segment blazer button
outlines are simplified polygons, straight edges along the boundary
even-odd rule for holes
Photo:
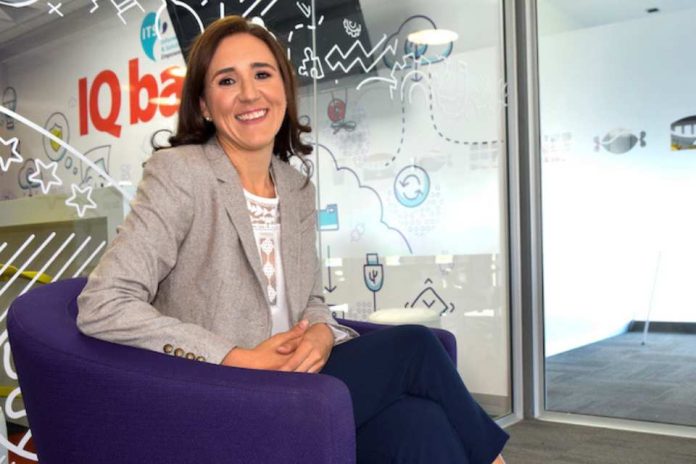
[[[206,358],[202,356],[199,356],[195,359],[198,361],[206,362]]]
[[[195,359],[195,354],[190,352],[188,353],[186,353],[186,359],[193,360]]]
[[[169,354],[170,354],[173,352],[174,348],[171,344],[165,344],[163,348],[164,353]]]
[[[180,348],[176,348],[175,352],[174,350],[174,355],[177,357],[183,357],[184,355],[184,350]]]

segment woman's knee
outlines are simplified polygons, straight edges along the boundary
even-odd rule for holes
[[[389,329],[393,331],[393,336],[401,343],[407,345],[421,347],[425,345],[439,343],[439,341],[431,329],[425,326],[412,324],[405,325],[402,325]]]

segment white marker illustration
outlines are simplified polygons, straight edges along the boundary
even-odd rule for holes
[[[118,12],[117,14],[118,16],[124,24],[127,24],[123,17],[123,13],[132,8],[137,7],[143,12],[145,11],[141,5],[139,4],[137,0],[124,0],[119,3],[117,0],[111,0],[111,2],[114,6]]]
[[[257,0],[240,16],[246,17],[264,0]],[[260,16],[264,16],[275,4],[279,0],[271,0],[260,13]]]
[[[309,47],[304,48],[304,58],[301,65],[298,69],[298,73],[303,76],[318,79],[322,79],[324,76],[324,72],[321,63],[320,59],[315,56],[312,49]]]
[[[7,140],[6,140],[0,136],[0,142],[5,146],[10,146],[10,156],[7,160],[0,156],[0,168],[3,172],[7,172],[9,168],[11,163],[20,163],[23,161],[23,157],[20,154],[17,147],[19,141],[17,137],[13,137]]]
[[[60,10],[61,5],[62,7],[62,3],[59,3],[56,5],[51,4],[53,3],[47,2],[47,4],[49,7],[49,15],[55,12],[55,13],[61,17],[64,17],[63,13]]]
[[[66,206],[70,206],[76,208],[78,214],[81,219],[84,215],[87,209],[96,209],[97,207],[96,203],[92,199],[91,197],[93,190],[92,186],[88,186],[83,189],[76,184],[72,184],[72,195],[65,202]],[[82,199],[86,200],[84,203],[77,200]]]
[[[186,3],[182,1],[176,0],[170,0],[174,5],[185,9],[193,16],[197,23],[199,28],[200,32],[204,32],[204,27],[201,19],[193,8]],[[155,24],[160,24],[160,20],[162,13],[166,8],[167,0],[162,0],[162,4],[158,9],[156,13],[155,20]],[[155,30],[156,37],[161,40],[162,38],[159,26]]]
[[[118,182],[111,177],[99,166],[89,159],[83,154],[54,134],[21,115],[0,105],[0,112],[28,126],[45,137],[51,140],[75,156],[76,158],[81,160],[94,170],[97,174],[105,179],[119,191],[123,195],[126,200],[132,200],[132,194],[128,192],[120,186]],[[0,136],[0,142],[5,142]],[[11,139],[6,143],[9,143],[13,140]]]
[[[39,0],[33,0],[17,1],[19,2],[4,0],[0,0],[0,5],[7,6],[15,8],[21,8],[23,7],[32,5],[38,1]]]
[[[39,159],[34,160],[38,169],[27,177],[29,181],[39,184],[42,192],[47,195],[52,185],[59,186],[63,185],[62,180],[57,176],[56,171],[58,165],[55,161],[47,164]],[[47,182],[43,179],[42,171],[50,171],[50,175],[51,179]]]
[[[345,73],[349,73],[352,68],[356,65],[360,65],[364,72],[368,72],[375,67],[382,57],[388,53],[396,54],[398,42],[398,38],[394,39],[394,42],[390,44],[379,53],[376,53],[388,37],[385,33],[380,40],[370,51],[366,51],[361,41],[357,40],[345,53],[337,44],[333,46],[324,59],[331,70],[334,71],[338,68],[342,69]],[[364,62],[370,58],[373,58],[373,63],[368,65]],[[354,54],[358,55],[347,65],[343,62],[347,63]],[[336,53],[340,57],[333,57]]]
[[[344,30],[350,37],[355,38],[359,37],[361,33],[362,29],[361,25],[346,18],[344,18],[343,21]]]
[[[94,5],[89,11],[90,14],[94,13],[99,7],[97,0],[91,0]]]
[[[305,4],[298,1],[296,4],[305,17],[309,19],[311,16],[311,6]]]

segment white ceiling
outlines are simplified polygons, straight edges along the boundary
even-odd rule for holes
[[[539,26],[541,32],[552,30],[557,31],[591,27],[643,18],[651,15],[646,10],[650,8],[658,8],[659,12],[654,14],[668,14],[677,12],[681,10],[696,8],[696,0],[538,0]],[[556,22],[550,25],[549,22]]]
[[[49,14],[52,8],[48,5],[49,1],[53,5],[61,4],[57,11],[66,16],[79,9],[91,4],[88,0],[4,0],[0,0],[0,49],[5,48],[10,42],[26,33],[34,32],[55,20],[60,18],[59,14],[55,11]]]
[[[541,34],[595,26],[647,17],[646,9],[655,7],[660,9],[659,14],[667,14],[686,9],[696,9],[696,0],[538,0],[539,26]],[[60,17],[55,13],[49,14],[50,8],[47,0],[0,0],[0,61],[4,54],[11,54],[12,48],[27,46],[23,35],[37,32]],[[50,2],[55,5],[61,3],[60,11],[66,16],[79,9],[91,6],[90,0],[56,0]],[[468,8],[479,4],[488,6],[501,0],[468,0],[460,8]],[[395,11],[393,7],[389,7],[391,17]]]

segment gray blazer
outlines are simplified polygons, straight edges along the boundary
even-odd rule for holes
[[[208,144],[182,146],[156,152],[147,163],[130,212],[78,298],[78,326],[83,333],[101,339],[219,364],[234,346],[252,348],[270,336],[272,323],[261,264],[242,187],[237,172],[213,136]],[[303,189],[304,177],[291,166],[273,156],[271,166],[278,196],[281,224],[281,252],[289,310],[293,324],[305,317],[312,323],[325,322],[354,337],[356,332],[335,323],[322,297],[320,268],[315,246],[316,232],[315,187],[310,183]]]

